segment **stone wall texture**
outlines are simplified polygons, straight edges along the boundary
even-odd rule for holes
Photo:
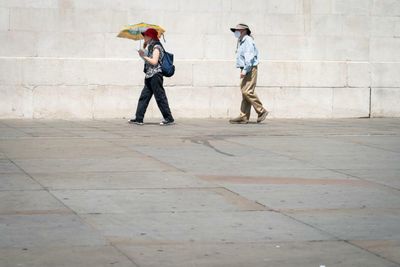
[[[143,62],[137,56],[138,42],[115,37],[123,25],[143,22],[158,24],[166,29],[166,49],[175,54],[176,73],[174,77],[165,79],[167,94],[175,118],[225,118],[238,115],[240,104],[239,73],[234,63],[236,41],[229,28],[243,21],[251,27],[261,56],[257,92],[272,117],[283,118],[391,117],[400,115],[400,0],[167,0],[0,0],[0,118],[127,118],[133,115],[143,83]],[[148,118],[157,118],[161,116],[153,99],[147,113]]]

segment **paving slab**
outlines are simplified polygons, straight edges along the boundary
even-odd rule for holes
[[[17,173],[23,173],[23,171],[11,161],[8,159],[3,159],[1,160],[0,161],[0,173],[4,174]]]
[[[400,263],[400,241],[398,240],[357,240],[355,241],[350,241],[350,243],[354,244],[365,250],[376,254],[380,256],[393,262]]]
[[[195,242],[182,244],[149,242],[148,244],[129,245],[123,244],[117,246],[140,266],[147,267],[154,267],[158,266],[169,267],[182,267],[191,266],[206,267],[210,266],[221,267],[228,266],[232,267],[255,266],[281,266],[290,267],[307,266],[364,267],[389,266],[393,267],[398,266],[397,264],[369,253],[359,248],[344,242],[330,241],[320,241],[316,242],[283,242],[249,243],[199,243]]]
[[[400,210],[397,204],[393,209],[359,209],[337,210],[300,211],[296,212],[296,211],[287,212],[289,215],[298,220],[328,233],[343,240],[400,240]]]
[[[92,158],[85,158],[81,159],[77,158],[73,158],[68,160],[64,159],[20,159],[14,160],[15,163],[28,173],[32,174],[37,173],[78,172],[100,172],[127,171],[150,171],[156,169],[165,171],[174,170],[176,169],[167,164],[150,158],[146,156],[137,156],[139,157],[103,158],[96,159]],[[10,165],[9,169],[10,172],[15,169]]]
[[[314,178],[311,183],[305,179],[276,179],[279,181],[270,181],[277,184],[225,185],[225,187],[248,199],[255,201],[277,210],[301,210],[338,209],[389,208],[400,208],[400,192],[382,187],[375,187],[365,182],[357,180],[335,180],[321,179],[319,185]]]
[[[69,132],[75,134],[80,137],[86,138],[103,138],[107,139],[123,137],[121,135],[117,133],[113,133],[109,131],[105,131],[100,129],[99,130],[95,129],[91,129],[85,130],[87,129],[83,129],[77,128],[79,129],[68,129]]]
[[[125,127],[129,127],[128,120],[116,119],[100,120],[102,119],[94,120],[86,119],[88,120],[45,120],[44,123],[51,127],[66,128],[76,127],[74,128],[88,127],[100,129],[118,128]]]
[[[2,125],[7,127],[8,128],[16,128],[20,129],[25,128],[42,128],[46,126],[45,122],[47,121],[45,120],[41,120],[23,119],[3,119],[2,121]]]
[[[217,185],[203,180],[192,174],[176,171],[149,170],[151,171],[128,171],[124,172],[118,171],[110,172],[68,172],[46,173],[35,173],[31,176],[42,185],[47,188],[52,190],[61,189],[95,189],[99,190],[106,189],[129,189],[162,188],[199,188],[216,187]]]
[[[400,160],[400,154],[394,151],[390,151],[375,147],[360,145],[351,142],[334,139],[332,140],[326,137],[321,138],[301,137],[283,138],[276,142],[276,137],[271,140],[266,140],[260,137],[253,137],[239,140],[231,139],[232,141],[253,147],[256,149],[264,149],[268,151],[272,151],[285,156],[298,160],[302,160],[315,166],[331,169],[355,169],[376,168],[384,166],[388,168],[393,168],[398,167]]]
[[[66,190],[51,191],[58,199],[77,213],[82,214],[98,213],[101,214],[105,213],[109,214],[120,213],[130,214],[137,213],[180,212],[188,211],[197,212],[211,211],[262,210],[266,210],[263,206],[248,200],[224,188],[191,188],[181,189],[147,189],[125,190],[76,190],[64,191]]]
[[[228,211],[220,212],[212,211],[214,212],[170,212],[150,213],[128,214],[92,214],[82,215],[86,222],[103,233],[110,241],[132,240],[138,242],[150,240],[180,242],[184,241],[207,242],[238,242],[242,241],[247,242],[277,241],[312,240],[331,240],[335,238],[319,230],[296,221],[286,216],[279,213],[268,211],[255,211],[233,212]]]
[[[73,213],[67,208],[59,201],[48,192],[43,190],[37,190],[33,191],[27,190],[22,191],[0,191],[0,215],[11,214],[33,214],[60,213]]]
[[[27,128],[20,128],[20,130],[30,136],[35,137],[77,137],[79,136],[75,134],[70,132],[60,130],[55,128],[45,127],[37,127],[29,128],[25,127]]]
[[[355,144],[362,145],[369,147],[385,150],[400,153],[400,145],[398,141],[398,136],[391,136],[389,135],[384,138],[381,137],[383,136],[361,136],[339,137],[334,138],[336,139],[343,140],[351,142]]]
[[[270,169],[265,171],[263,175],[249,176],[251,175],[197,175],[202,179],[219,185],[232,184],[248,184],[269,183],[273,183],[273,180],[280,181],[277,179],[301,179],[306,180],[311,183],[311,179],[319,180],[323,179],[330,180],[353,180],[358,178],[346,173],[339,170],[319,169],[293,169],[283,168],[281,169]]]
[[[10,190],[35,190],[40,189],[42,188],[40,184],[39,184],[30,177],[24,173],[0,173],[0,189],[1,191]]]
[[[30,137],[30,135],[26,133],[23,132],[23,131],[7,127],[3,127],[0,132],[0,139],[13,139],[17,138]]]
[[[69,246],[98,246],[108,244],[105,238],[81,220],[78,216],[71,214],[63,214],[51,213],[49,214],[12,215],[0,215],[0,248],[12,248],[46,247]]]
[[[400,167],[394,168],[386,168],[380,167],[382,168],[352,169],[337,169],[341,172],[358,178],[376,183],[385,185],[393,188],[400,189]]]
[[[88,124],[91,125],[91,124],[96,125],[101,123],[101,126],[111,126],[112,124],[105,122],[96,121],[92,120],[58,120],[44,119],[40,119],[39,122],[45,127],[57,129],[65,129],[67,130],[85,128],[89,127],[91,128],[95,128],[97,127],[88,126]]]
[[[0,248],[0,266],[4,267],[27,266],[32,267],[57,266],[90,267],[94,266],[99,267],[107,267],[111,266],[122,267],[137,267],[137,265],[130,260],[124,255],[113,247],[109,246],[92,246],[88,247],[82,246],[62,246],[58,247],[41,247],[19,248]]]
[[[361,150],[358,152],[345,155],[331,156],[326,155],[322,161],[321,157],[315,156],[309,157],[308,160],[311,161],[318,166],[330,169],[362,169],[373,168],[371,169],[380,168],[390,168],[388,169],[398,168],[400,160],[400,154],[391,152],[368,152],[364,150]]]
[[[273,136],[266,138],[262,136],[250,136],[246,138],[234,137],[228,138],[227,141],[248,146],[285,155],[295,156],[303,152],[305,155],[317,153],[322,155],[328,151],[334,154],[342,154],[350,151],[350,152],[360,148],[360,146],[348,142],[349,144],[339,140],[322,135],[318,136]]]
[[[32,138],[31,139],[15,140],[5,140],[0,143],[0,150],[4,152],[10,159],[57,159],[80,158],[102,158],[115,157],[126,157],[141,156],[140,154],[132,150],[111,144],[101,139],[94,139],[75,138],[71,139],[59,138],[42,138],[38,139]]]
[[[191,144],[185,143],[178,147],[171,147],[167,148],[159,147],[137,147],[136,150],[148,155],[159,158],[178,169],[189,171],[198,174],[206,174],[215,175],[219,174],[244,175],[252,175],[256,173],[263,174],[270,170],[283,169],[321,169],[310,163],[305,163],[299,160],[276,154],[264,151],[258,151],[253,148],[251,157],[245,152],[247,148],[243,146],[237,147],[235,151],[231,150],[224,150],[215,145],[211,142],[200,142]],[[188,154],[192,152],[190,161],[185,160]]]

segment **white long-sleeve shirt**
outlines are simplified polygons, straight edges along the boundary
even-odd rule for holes
[[[242,69],[242,74],[246,75],[250,71],[253,66],[257,66],[259,64],[258,55],[258,51],[255,45],[253,38],[247,35],[245,35],[240,41],[239,39],[239,44],[236,55],[236,67]]]

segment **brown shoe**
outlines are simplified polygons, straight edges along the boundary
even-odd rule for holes
[[[265,119],[269,113],[267,110],[264,110],[263,112],[259,114],[257,119],[257,123],[259,123],[265,120]]]
[[[239,116],[239,117],[232,119],[231,119],[228,121],[232,124],[246,124],[248,123],[248,119],[245,117],[243,117]]]

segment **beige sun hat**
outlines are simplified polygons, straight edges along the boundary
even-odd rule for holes
[[[235,32],[237,30],[247,30],[247,31],[250,36],[251,32],[251,31],[248,25],[241,23],[237,25],[235,26],[237,27],[231,28],[229,29],[233,32]]]

